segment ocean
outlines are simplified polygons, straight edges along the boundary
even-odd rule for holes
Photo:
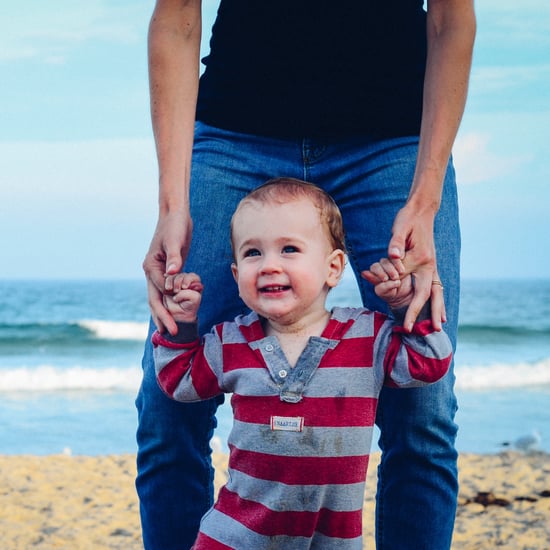
[[[31,454],[40,455],[62,453],[97,455],[136,452],[135,434],[137,418],[134,402],[140,383],[143,342],[147,332],[148,312],[144,281],[22,281],[0,280],[0,454]],[[462,286],[459,344],[455,358],[456,390],[459,402],[457,421],[460,427],[457,447],[460,452],[495,453],[502,449],[502,445],[536,430],[541,436],[540,449],[550,452],[550,280],[464,280]],[[331,305],[359,305],[354,279],[347,275],[330,298]],[[218,412],[219,425],[216,436],[223,449],[231,424],[231,412],[227,402]]]

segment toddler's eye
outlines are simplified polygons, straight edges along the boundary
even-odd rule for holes
[[[292,245],[286,245],[282,250],[283,253],[294,253],[299,252],[298,248]]]
[[[258,256],[260,255],[260,251],[257,249],[253,249],[253,248],[245,251],[243,255],[246,259],[246,257],[251,257]]]

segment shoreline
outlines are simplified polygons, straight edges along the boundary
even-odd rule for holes
[[[25,455],[0,455],[0,528],[3,550],[12,550],[34,547],[38,550],[56,548],[76,550],[83,549],[142,549],[139,519],[139,505],[134,485],[135,473],[135,454],[98,456],[62,455],[41,456]],[[526,454],[509,451],[491,455],[459,454],[459,500],[452,550],[488,550],[496,547],[514,549],[550,549],[550,454],[541,452]],[[373,548],[374,494],[379,453],[371,455],[364,510],[364,548]],[[216,491],[226,480],[227,454],[213,453],[216,472]]]

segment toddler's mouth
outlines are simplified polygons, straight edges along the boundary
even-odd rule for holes
[[[290,289],[290,286],[278,285],[271,285],[269,286],[265,286],[261,288],[260,287],[260,292],[265,293],[273,293],[282,292]]]

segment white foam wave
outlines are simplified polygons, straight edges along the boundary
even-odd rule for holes
[[[30,392],[76,390],[104,391],[115,390],[136,392],[141,382],[142,372],[140,366],[121,368],[93,368],[77,366],[69,367],[56,367],[49,364],[36,367],[20,367],[8,369],[0,369],[0,392]],[[471,390],[500,389],[529,386],[550,385],[550,358],[536,363],[498,364],[482,366],[456,366],[456,388],[460,390]]]
[[[127,321],[115,321],[93,320],[81,320],[78,325],[92,332],[97,338],[111,340],[138,340],[143,341],[147,337],[148,329],[148,323],[144,323]]]
[[[0,370],[0,392],[36,392],[74,390],[106,391],[110,390],[129,391],[136,392],[141,382],[142,372],[139,367],[98,369],[81,367],[62,368],[45,365],[31,368],[24,367],[7,370]]]
[[[499,389],[529,386],[550,385],[550,359],[546,359],[541,361],[533,363],[527,363],[505,364],[500,363],[484,366],[457,366],[455,369],[457,389],[468,390]]]

